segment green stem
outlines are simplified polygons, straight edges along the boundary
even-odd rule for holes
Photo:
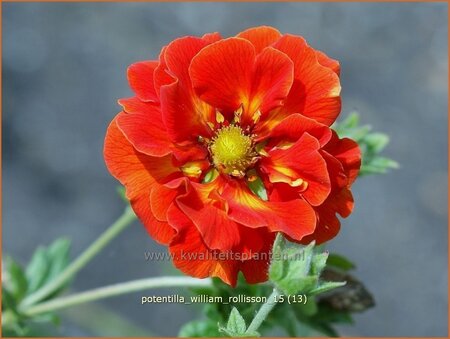
[[[280,246],[284,239],[282,233],[280,232],[278,232],[274,241],[272,249],[273,253],[276,249],[276,248]]]
[[[264,304],[260,308],[247,329],[246,333],[250,334],[257,331],[268,315],[277,303],[277,297],[281,295],[277,288],[274,288],[273,291]],[[279,246],[280,246],[284,240],[282,233],[278,232],[274,241],[272,251],[275,252]]]
[[[275,306],[277,303],[277,298],[282,294],[276,289],[278,288],[274,288],[273,291],[266,301],[261,307],[246,330],[246,333],[250,334],[256,332],[261,325],[267,317],[268,315]]]
[[[35,304],[50,295],[64,285],[68,281],[91,260],[112,240],[137,218],[130,206],[128,206],[120,217],[105,231],[97,239],[69,265],[55,279],[24,299],[20,306],[23,310],[28,306]]]
[[[188,277],[159,277],[155,278],[140,279],[128,282],[111,285],[55,299],[29,307],[22,312],[28,316],[33,316],[44,313],[53,311],[64,308],[101,299],[120,295],[155,288],[163,288],[180,286],[185,287],[204,287],[211,286],[211,279],[206,279],[202,280]]]

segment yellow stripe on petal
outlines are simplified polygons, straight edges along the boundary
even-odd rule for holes
[[[193,161],[195,162],[189,162],[182,166],[181,169],[186,176],[197,178],[202,174],[203,162],[197,161]]]

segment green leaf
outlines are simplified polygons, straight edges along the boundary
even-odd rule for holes
[[[311,273],[314,275],[320,276],[321,272],[322,272],[326,265],[329,254],[328,252],[322,252],[324,253],[317,254],[312,257],[311,268]]]
[[[318,310],[317,302],[316,302],[315,298],[311,297],[309,297],[307,302],[305,303],[307,304],[299,303],[294,305],[295,307],[295,311],[307,316],[312,316],[316,314]]]
[[[56,240],[47,247],[40,247],[36,249],[25,270],[10,257],[5,258],[5,269],[3,278],[2,293],[2,310],[6,313],[14,315],[14,321],[11,321],[7,331],[15,336],[34,336],[34,333],[42,333],[41,328],[48,328],[47,323],[51,322],[55,325],[59,324],[59,319],[54,313],[48,313],[30,317],[26,316],[18,311],[17,307],[25,296],[35,292],[51,281],[63,271],[67,267],[69,260],[70,241],[62,238]],[[64,286],[44,300],[47,300],[58,294],[65,286]]]
[[[273,312],[273,317],[272,323],[277,326],[282,328],[286,333],[290,337],[297,337],[298,335],[297,326],[297,322],[294,314],[292,308],[287,305],[288,307],[276,307],[277,312]]]
[[[186,337],[188,338],[193,337],[220,337],[221,335],[218,329],[217,323],[208,320],[202,321],[197,320],[193,321],[187,323],[183,325],[179,332],[179,337]]]
[[[60,274],[67,266],[69,262],[70,240],[63,238],[61,238],[56,240],[46,248],[40,247],[36,250],[31,259],[31,260],[26,269],[26,277],[28,281],[28,294],[33,293]]]
[[[16,304],[25,296],[28,287],[28,283],[24,272],[21,266],[10,257],[7,257],[5,263],[7,278],[4,283],[5,289],[7,289],[14,299]]]
[[[49,261],[47,257],[47,252],[43,247],[39,247],[34,253],[30,262],[26,268],[26,276],[29,282],[28,287],[28,293],[32,293],[41,287],[44,283],[47,277],[49,270]]]
[[[218,171],[214,168],[210,170],[205,174],[203,181],[203,183],[208,183],[212,181],[219,175]]]
[[[223,333],[229,337],[259,337],[260,335],[257,331],[251,332],[246,332],[246,325],[244,319],[237,309],[233,307],[230,313],[226,328],[219,326],[219,332]]]
[[[326,304],[319,304],[319,310],[315,317],[317,321],[330,323],[337,324],[353,324],[353,320],[351,316],[350,312],[343,311],[334,309]]]
[[[49,273],[47,277],[46,282],[50,281],[60,274],[67,266],[69,262],[70,240],[64,238],[60,238],[53,242],[47,249],[47,253],[50,263]]]
[[[312,295],[315,295],[329,291],[336,288],[344,286],[347,283],[345,282],[335,282],[329,281],[331,282],[324,282],[320,284],[320,285],[313,289],[308,292]]]
[[[2,290],[2,311],[9,310],[10,310],[15,313],[17,313],[16,310],[17,305],[14,297],[5,287],[6,283],[3,283]]]
[[[399,168],[399,164],[393,160],[388,158],[378,156],[368,161],[362,165],[360,172],[360,175],[375,174],[381,174],[385,173],[390,169],[397,169]]]
[[[325,323],[317,323],[313,325],[313,327],[314,329],[324,334],[329,337],[339,337],[339,335],[337,331],[329,324]]]
[[[356,268],[356,266],[349,260],[345,257],[341,255],[333,253],[330,253],[327,262],[327,266],[336,268],[340,270],[345,272]]]
[[[281,249],[281,255],[274,257],[269,269],[269,279],[285,294],[297,294],[300,290],[303,294],[308,290],[314,287],[318,280],[318,276],[308,276],[311,267],[311,263],[314,252],[313,253],[314,243],[312,243],[305,247],[301,247],[297,245],[293,246],[289,246]]]
[[[372,133],[368,135],[367,135],[364,141],[365,141],[366,144],[368,148],[370,148],[372,152],[378,153],[382,151],[387,145],[389,142],[389,138],[386,134],[380,133]]]
[[[359,117],[358,113],[354,112],[352,112],[342,121],[338,123],[335,123],[332,127],[340,136],[345,133],[346,130],[349,130],[354,128],[358,126],[359,122]]]
[[[285,265],[282,257],[283,255],[282,247],[281,245],[279,246],[274,246],[272,250],[272,261],[269,268],[269,279],[274,282],[282,279],[284,274]]]
[[[221,327],[219,327],[219,332],[223,333],[224,334],[228,337],[238,338],[255,337],[260,337],[260,334],[257,332],[256,331],[252,332],[236,333],[232,332],[225,328]]]
[[[239,334],[243,334],[246,330],[246,326],[244,318],[241,315],[238,310],[234,307],[233,308],[230,314],[227,324],[227,330],[233,333]]]
[[[252,181],[248,181],[248,186],[251,190],[254,193],[263,200],[267,201],[268,199],[267,193],[264,185],[261,178],[255,174],[256,178],[256,179]]]

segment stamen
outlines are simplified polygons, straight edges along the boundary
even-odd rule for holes
[[[254,152],[254,148],[252,136],[245,134],[241,127],[232,124],[223,127],[216,132],[216,136],[213,138],[209,147],[215,167],[220,171],[227,174],[239,177],[244,177],[246,169],[256,162],[256,153]]]

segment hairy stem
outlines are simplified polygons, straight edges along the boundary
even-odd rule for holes
[[[272,252],[274,252],[277,247],[281,245],[284,239],[282,233],[278,232],[275,238],[272,249]]]
[[[29,307],[22,312],[28,316],[32,316],[80,304],[134,292],[157,288],[163,288],[180,286],[185,287],[204,287],[211,286],[211,279],[203,279],[203,280],[187,277],[159,277],[153,278],[142,279],[106,286],[83,292],[67,296],[58,298]]]
[[[246,333],[252,334],[250,333],[255,332],[256,332],[261,325],[267,317],[268,315],[275,306],[277,303],[277,298],[282,294],[276,289],[278,288],[274,288],[273,291],[266,301],[261,307],[258,311],[248,327],[246,331]]]
[[[20,306],[21,310],[40,301],[47,297],[60,288],[66,283],[80,270],[89,262],[111,241],[136,219],[136,216],[130,206],[128,206],[120,217],[105,231],[83,252],[70,264],[55,279],[24,299]]]

